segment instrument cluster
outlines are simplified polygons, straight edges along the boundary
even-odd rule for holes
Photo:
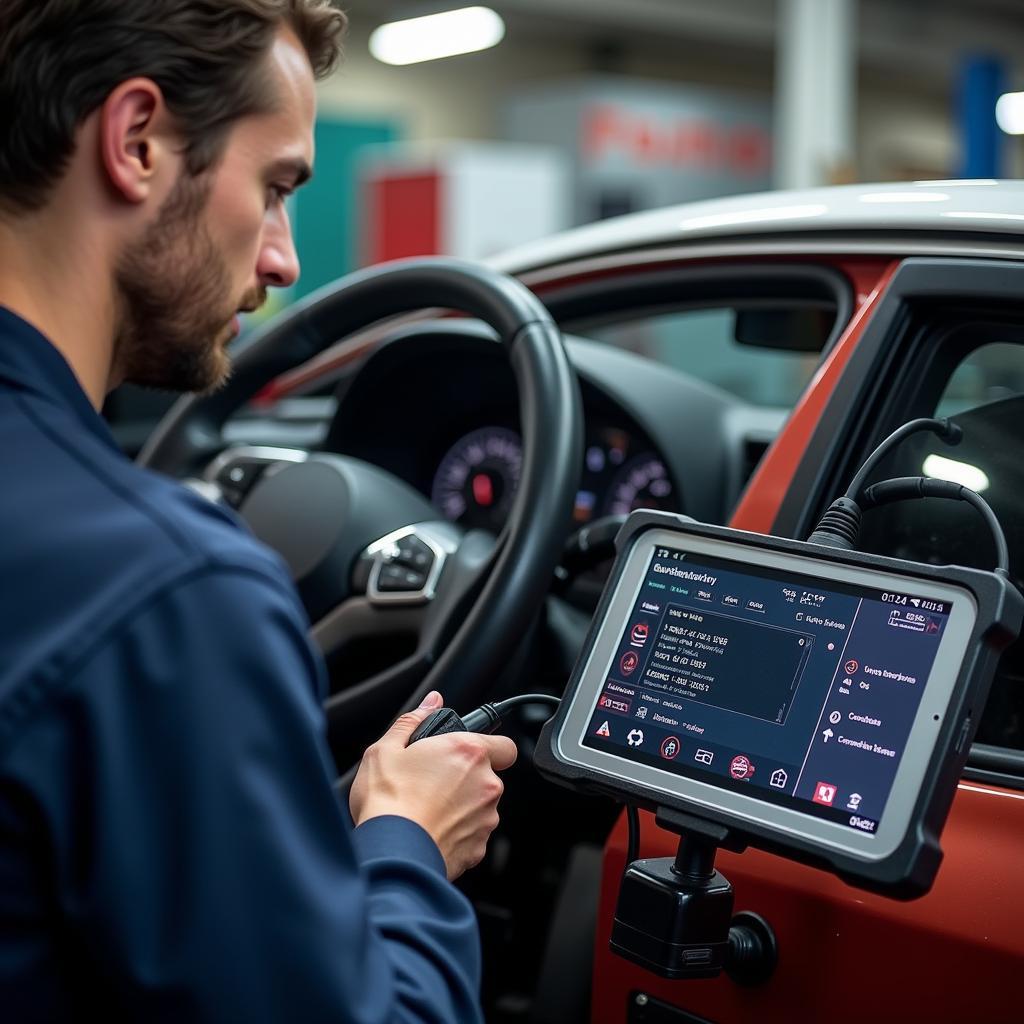
[[[498,533],[507,519],[519,481],[523,454],[520,434],[506,427],[489,424],[464,434],[450,445],[437,467],[431,486],[431,500],[447,519],[468,529],[479,528]],[[625,514],[640,507],[681,512],[681,499],[663,462],[651,445],[625,430],[609,424],[588,425],[581,477],[572,515],[574,528],[606,515]]]

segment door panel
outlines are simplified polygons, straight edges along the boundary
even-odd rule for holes
[[[625,857],[626,829],[620,820],[606,848],[598,932],[592,1020],[597,1024],[622,1024],[630,994],[639,990],[716,1022],[827,1021],[835,1024],[874,1021],[1020,1021],[1015,994],[1023,962],[1020,930],[1021,888],[1014,873],[1007,876],[1001,868],[1018,863],[1024,834],[1024,794],[962,783],[943,835],[944,860],[933,890],[923,898],[906,904],[859,891],[823,872],[753,849],[739,855],[720,852],[715,864],[734,885],[736,910],[753,910],[766,918],[775,930],[779,946],[779,967],[765,986],[746,990],[724,976],[710,981],[665,981],[607,953],[612,918]],[[677,838],[655,827],[651,816],[643,812],[642,856],[674,856]]]

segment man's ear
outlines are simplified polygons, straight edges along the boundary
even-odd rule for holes
[[[160,87],[152,80],[140,77],[125,81],[112,91],[101,108],[99,120],[99,139],[102,164],[112,189],[130,203],[142,203],[149,197],[159,177],[167,172],[166,163],[175,157],[169,146],[170,117]]]

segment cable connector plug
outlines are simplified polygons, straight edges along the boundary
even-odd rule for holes
[[[431,736],[466,731],[481,734],[489,734],[497,731],[505,714],[513,708],[523,704],[546,704],[557,708],[561,699],[551,694],[532,693],[512,697],[494,704],[486,703],[464,716],[460,716],[451,708],[443,707],[432,712],[414,731],[409,740],[410,744]]]
[[[857,502],[845,496],[834,500],[822,517],[813,533],[808,538],[809,543],[847,550],[854,550],[857,544],[862,520],[862,510]]]

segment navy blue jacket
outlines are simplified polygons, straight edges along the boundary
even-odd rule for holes
[[[398,817],[380,817],[352,830],[335,796],[321,708],[325,682],[322,663],[306,639],[307,622],[282,563],[227,513],[175,483],[131,464],[119,451],[61,354],[24,321],[0,307],[0,1016],[6,1022],[79,1018],[230,1022],[478,1021],[479,952],[475,920],[466,899],[448,883],[438,847],[418,825]]]

